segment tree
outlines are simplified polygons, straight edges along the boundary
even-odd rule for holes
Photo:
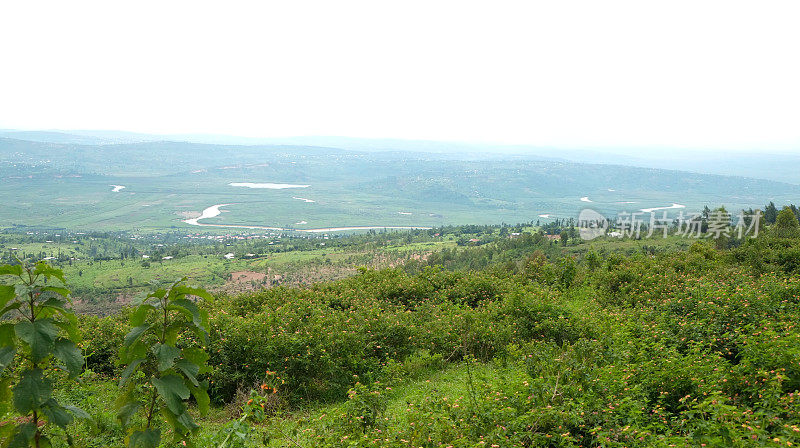
[[[210,402],[205,381],[200,381],[197,376],[209,371],[207,364],[208,354],[197,345],[206,344],[209,328],[208,313],[192,300],[192,296],[210,301],[212,297],[206,290],[185,286],[185,278],[174,283],[167,289],[161,288],[147,296],[133,312],[130,322],[132,329],[125,337],[120,353],[120,358],[127,366],[121,374],[120,387],[126,390],[117,401],[118,417],[124,427],[128,428],[127,445],[131,448],[156,448],[161,443],[161,431],[158,414],[162,416],[173,430],[173,440],[170,446],[188,446],[191,436],[199,427],[189,413],[186,402],[193,395],[201,413],[206,413]],[[129,429],[132,417],[140,411],[143,415],[145,423],[143,427]]]
[[[772,235],[781,238],[795,238],[800,237],[800,225],[793,211],[789,207],[785,207],[778,215],[772,229]]]
[[[51,447],[50,436],[58,427],[62,430],[76,418],[90,418],[86,412],[74,407],[60,404],[53,396],[53,385],[59,370],[67,372],[69,378],[74,379],[83,369],[83,354],[76,344],[78,339],[77,318],[68,307],[69,299],[62,271],[53,268],[42,261],[31,267],[20,264],[0,266],[0,277],[11,277],[11,284],[0,285],[0,351],[0,373],[5,373],[0,381],[0,414],[5,414],[11,407],[23,417],[13,423],[0,426],[0,437],[5,439],[3,446],[24,447]],[[47,285],[53,280],[59,281],[62,286]]]
[[[764,213],[764,220],[766,224],[774,224],[776,221],[778,212],[776,207],[774,203],[770,202],[765,208]]]

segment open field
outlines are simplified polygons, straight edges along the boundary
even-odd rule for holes
[[[800,195],[800,186],[760,180],[608,165],[595,165],[500,156],[483,160],[456,159],[452,156],[409,153],[364,153],[330,148],[221,146],[163,142],[94,146],[39,143],[0,138],[0,173],[5,197],[11,198],[0,211],[0,226],[27,226],[85,231],[118,231],[153,232],[169,230],[215,232],[231,231],[186,224],[212,205],[223,204],[218,215],[199,221],[206,224],[274,227],[284,229],[310,229],[357,226],[437,226],[455,224],[489,224],[531,222],[546,214],[550,219],[574,217],[587,206],[607,215],[669,206],[677,201],[685,212],[698,211],[705,203],[723,204],[731,210],[761,206],[771,200],[780,205]],[[282,184],[282,188],[249,188],[230,184],[247,183]]]

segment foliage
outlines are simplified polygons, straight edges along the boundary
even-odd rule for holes
[[[120,360],[127,365],[121,375],[120,386],[124,391],[117,401],[118,416],[123,426],[128,427],[127,445],[132,448],[154,448],[159,445],[162,433],[158,415],[167,422],[173,433],[173,445],[180,443],[187,447],[190,443],[192,434],[199,428],[188,411],[187,400],[193,395],[202,414],[208,410],[209,401],[206,382],[197,377],[209,370],[206,364],[208,356],[201,346],[206,344],[209,326],[207,311],[199,307],[190,297],[196,297],[209,301],[213,298],[203,289],[187,287],[183,278],[166,289],[159,289],[147,296],[132,313],[130,320],[131,329],[125,337],[120,352]],[[137,412],[143,414],[144,424],[132,421]]]
[[[61,434],[75,417],[88,418],[88,414],[78,408],[60,403],[54,396],[54,385],[59,379],[59,372],[65,372],[70,379],[74,379],[81,373],[83,362],[81,351],[76,344],[79,338],[76,317],[69,307],[68,290],[62,286],[51,285],[57,281],[62,285],[66,282],[61,271],[41,262],[32,267],[19,264],[0,266],[0,275],[11,279],[10,283],[0,285],[0,371],[0,415],[12,409],[20,416],[11,424],[7,423],[0,426],[0,435],[4,440],[3,446],[16,447],[49,447],[54,434]]]
[[[800,237],[800,224],[798,223],[798,219],[790,207],[785,207],[777,216],[774,226],[772,228],[772,235],[779,238],[796,238]]]
[[[769,228],[762,237],[738,239],[732,244],[688,240],[644,243],[632,240],[601,240],[562,247],[531,234],[439,252],[443,267],[420,260],[401,269],[362,269],[352,277],[301,288],[283,286],[196,303],[198,316],[208,311],[208,384],[209,400],[226,405],[236,394],[244,398],[205,419],[191,439],[199,446],[451,446],[456,447],[497,446],[796,446],[800,441],[800,285],[797,276],[800,261],[796,238],[775,237]],[[124,316],[136,320],[142,306],[111,318],[84,318],[88,366],[102,375],[116,375],[110,348],[122,343],[123,378],[133,397],[156,397],[159,409],[170,409],[152,382],[174,372],[188,388],[187,378],[178,370],[159,372],[159,330],[165,321],[157,309],[147,309],[136,325],[151,324],[138,340],[134,329],[126,339],[119,325]],[[182,352],[202,344],[204,332],[191,331],[192,311],[167,308],[170,322],[179,319],[187,325],[175,332],[174,346]],[[146,405],[127,422],[129,435],[147,428]],[[107,441],[121,442],[118,425],[106,430]],[[170,294],[165,289],[147,302],[154,306]],[[154,418],[151,431],[168,431],[159,418]],[[83,441],[92,429],[80,426]],[[176,401],[188,409],[186,400],[179,394]],[[131,357],[131,350],[141,350],[141,357]],[[175,446],[177,441],[163,441],[161,446]],[[135,347],[140,341],[148,350]]]

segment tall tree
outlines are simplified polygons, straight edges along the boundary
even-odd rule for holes
[[[777,209],[774,203],[770,202],[765,208],[764,213],[764,220],[766,224],[774,224],[776,221],[778,213]]]
[[[785,207],[777,216],[775,223],[772,229],[772,235],[781,238],[795,238],[800,237],[800,225],[793,211],[789,207]]]

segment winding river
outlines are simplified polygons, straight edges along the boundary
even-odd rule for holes
[[[204,209],[199,217],[183,220],[183,222],[192,225],[199,226],[229,228],[265,230],[284,231],[291,231],[313,233],[321,233],[342,231],[365,230],[415,230],[413,229],[426,230],[431,229],[431,227],[419,226],[356,226],[334,227],[310,229],[291,229],[276,227],[247,225],[227,224],[211,224],[198,222],[201,220],[215,217],[221,214],[220,208],[232,204],[217,204]]]

